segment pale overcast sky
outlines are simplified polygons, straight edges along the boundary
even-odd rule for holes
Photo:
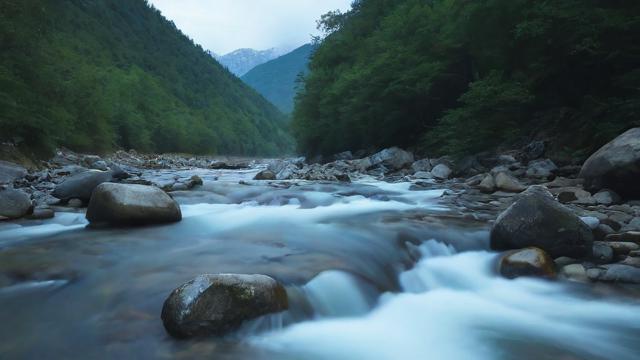
[[[349,9],[352,0],[149,0],[164,16],[173,21],[181,30],[204,48],[222,55],[239,48],[251,48],[262,50],[274,47],[291,49],[309,42],[312,34],[317,35],[316,22],[322,14],[338,9],[345,11]]]

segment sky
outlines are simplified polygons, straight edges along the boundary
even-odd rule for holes
[[[240,48],[252,48],[258,50],[274,48],[292,49],[309,42],[312,35],[317,35],[316,22],[322,14],[338,9],[344,11],[349,9],[352,0],[148,0],[167,18],[173,21],[179,29],[204,48],[221,55]]]

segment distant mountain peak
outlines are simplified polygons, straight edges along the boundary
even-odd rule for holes
[[[211,51],[207,52],[238,77],[242,76],[255,67],[261,64],[265,63],[278,57],[287,52],[282,49],[274,48],[263,50],[258,50],[247,48],[241,48],[224,55],[218,55]]]

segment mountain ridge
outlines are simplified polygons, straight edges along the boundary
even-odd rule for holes
[[[314,50],[315,46],[311,44],[306,44],[284,55],[257,66],[240,78],[255,89],[279,109],[286,114],[293,112],[298,76],[303,75],[308,71],[308,61]]]

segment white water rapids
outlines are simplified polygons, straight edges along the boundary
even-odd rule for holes
[[[410,190],[411,183],[390,184],[372,181],[349,184],[304,183],[277,188],[260,185],[239,185],[232,173],[193,192],[174,195],[181,204],[183,221],[175,224],[145,228],[88,230],[82,213],[57,213],[55,219],[38,222],[19,222],[0,225],[0,358],[141,358],[300,359],[519,359],[639,359],[640,350],[640,302],[636,299],[568,282],[531,279],[506,280],[495,274],[495,253],[487,251],[488,225],[453,216],[437,201],[444,190]],[[291,310],[250,323],[231,339],[202,339],[185,343],[167,337],[159,318],[161,304],[171,290],[198,273],[265,273],[284,282],[290,295]]]

